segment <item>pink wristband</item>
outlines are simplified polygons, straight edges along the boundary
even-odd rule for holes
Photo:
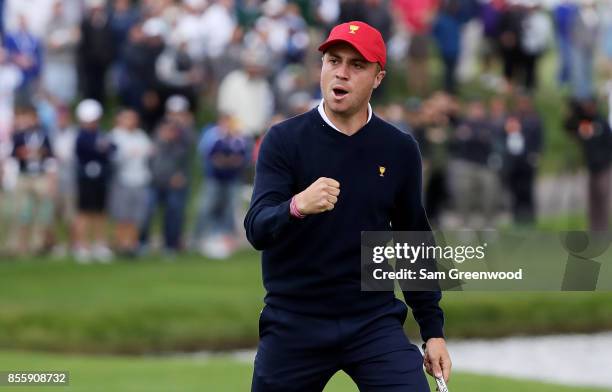
[[[296,196],[293,196],[290,202],[290,214],[294,217],[300,219],[306,218],[305,217],[305,215],[301,214],[298,209],[296,204],[295,197]]]

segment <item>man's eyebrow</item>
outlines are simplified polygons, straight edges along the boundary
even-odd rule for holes
[[[338,53],[331,51],[327,51],[328,55],[334,57],[342,59],[345,59],[349,61],[355,62],[359,62],[368,63],[368,62],[365,58],[361,57],[348,57],[340,55]]]

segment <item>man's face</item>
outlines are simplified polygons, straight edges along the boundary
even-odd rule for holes
[[[482,102],[480,101],[476,101],[470,103],[467,108],[467,112],[468,116],[471,120],[481,120],[485,118],[486,116],[486,110]]]
[[[324,54],[321,75],[321,89],[325,103],[327,109],[340,116],[350,116],[367,107],[372,91],[379,86],[385,74],[376,63],[369,62],[362,57],[360,53],[347,43],[340,43],[329,48]]]
[[[36,111],[34,110],[28,110],[24,112],[24,126],[29,128],[34,127],[39,124],[38,123],[38,116]]]
[[[125,110],[121,115],[121,123],[124,128],[129,131],[135,130],[137,128],[139,124],[139,120],[138,115],[135,111],[131,110]]]

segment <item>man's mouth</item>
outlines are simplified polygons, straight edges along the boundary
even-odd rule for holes
[[[348,90],[345,89],[341,87],[336,87],[332,89],[332,90],[334,97],[338,99],[342,98],[348,94]]]

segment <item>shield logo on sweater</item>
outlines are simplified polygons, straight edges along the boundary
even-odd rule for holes
[[[385,174],[386,168],[383,166],[379,166],[379,175],[380,177],[384,177],[384,172]]]

